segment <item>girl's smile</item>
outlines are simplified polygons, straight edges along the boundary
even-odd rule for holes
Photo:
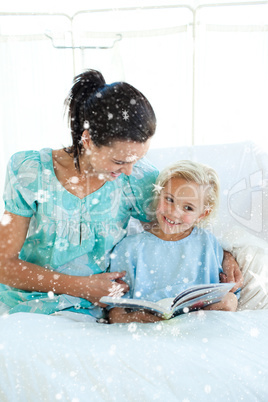
[[[164,219],[167,223],[168,224],[171,226],[175,225],[179,225],[180,223],[181,222],[176,222],[171,220],[165,216],[163,217]]]

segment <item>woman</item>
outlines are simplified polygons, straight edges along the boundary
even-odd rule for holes
[[[122,82],[107,85],[101,73],[94,70],[89,70],[76,77],[66,103],[68,109],[73,145],[69,148],[54,150],[46,148],[39,152],[35,151],[20,152],[12,156],[8,166],[5,192],[4,197],[6,209],[0,232],[0,281],[3,285],[0,295],[0,311],[11,313],[22,311],[50,314],[62,310],[75,311],[102,318],[102,310],[99,306],[100,297],[109,294],[112,288],[124,294],[129,288],[121,279],[125,272],[107,273],[111,250],[125,235],[128,222],[131,216],[148,222],[147,212],[151,197],[152,186],[158,174],[157,170],[142,158],[148,150],[156,125],[155,114],[150,104],[143,94],[129,84]]]

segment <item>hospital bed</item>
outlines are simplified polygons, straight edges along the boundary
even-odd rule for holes
[[[172,162],[181,159],[190,159],[209,164],[217,170],[221,183],[221,200],[218,216],[208,228],[216,235],[223,247],[234,255],[244,275],[244,283],[237,312],[207,311],[202,310],[181,315],[170,320],[152,324],[108,324],[92,322],[82,314],[71,313],[67,315],[49,316],[39,314],[19,313],[0,317],[0,402],[49,402],[54,401],[87,402],[111,401],[146,402],[156,401],[181,402],[211,402],[220,401],[267,402],[268,398],[268,212],[268,155],[252,142],[234,144],[184,147],[179,148],[153,149],[147,154],[150,161],[160,169]],[[129,234],[140,230],[139,222],[131,220]]]

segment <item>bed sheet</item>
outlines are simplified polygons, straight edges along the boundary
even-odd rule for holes
[[[208,402],[223,401],[264,402],[268,401],[268,310],[249,311],[245,310],[240,312],[199,311],[177,317],[171,320],[152,324],[117,324],[111,325],[88,322],[78,322],[67,317],[47,316],[35,314],[19,313],[0,318],[0,366],[1,370],[0,383],[0,402],[63,401],[81,402],[96,401],[130,401]]]

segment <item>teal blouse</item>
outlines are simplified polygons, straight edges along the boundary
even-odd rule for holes
[[[108,181],[98,190],[81,199],[67,191],[58,180],[54,172],[52,156],[52,149],[46,148],[39,151],[27,151],[14,154],[10,159],[7,170],[6,185],[4,195],[5,207],[8,212],[31,218],[27,237],[19,255],[20,259],[67,274],[85,276],[105,272],[109,265],[110,252],[117,243],[126,235],[128,222],[131,216],[143,221],[150,221],[149,207],[152,197],[153,184],[158,174],[157,170],[144,158],[136,163],[130,177],[123,174],[113,181]],[[36,292],[25,292],[2,286],[0,294],[0,302],[4,303],[1,310],[6,312],[26,311],[50,314],[63,308],[71,309],[75,307],[76,311],[95,315],[93,310],[101,310],[85,300],[65,295],[53,296]],[[12,292],[17,294],[13,295],[16,300],[12,300]]]

